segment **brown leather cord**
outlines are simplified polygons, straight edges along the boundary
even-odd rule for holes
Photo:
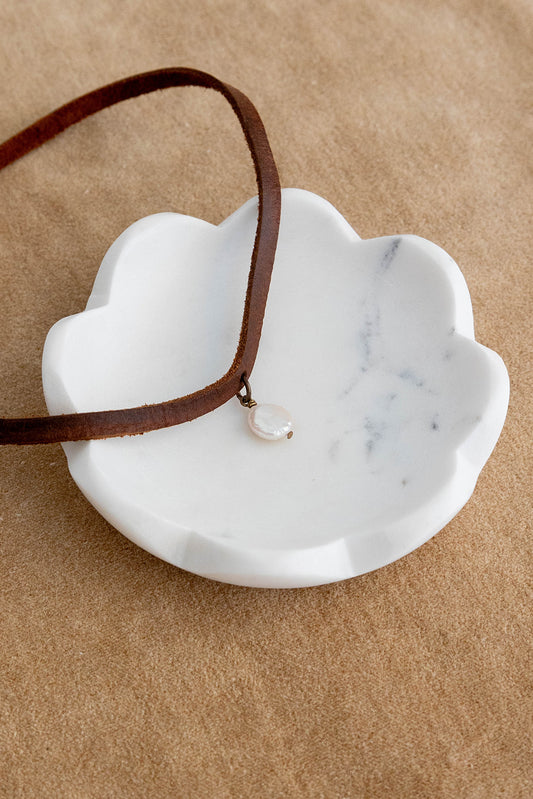
[[[11,418],[0,419],[0,444],[34,444],[96,439],[137,434],[190,421],[213,410],[231,399],[241,388],[243,375],[250,376],[257,354],[277,242],[281,209],[281,192],[278,174],[263,124],[253,104],[242,92],[206,73],[192,69],[179,67],[153,71],[126,78],[88,93],[64,105],[0,145],[0,169],[33,150],[70,126],[101,110],[124,100],[160,89],[181,86],[199,86],[216,90],[227,99],[239,120],[254,162],[259,194],[258,220],[237,352],[228,371],[214,383],[189,395],[161,403],[125,409],[41,417]]]

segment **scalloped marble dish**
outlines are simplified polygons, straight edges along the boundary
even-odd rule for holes
[[[500,433],[506,414],[509,390],[507,371],[500,357],[474,340],[472,308],[466,283],[455,262],[438,246],[412,235],[362,240],[327,201],[302,190],[284,189],[280,235],[260,347],[251,381],[256,401],[279,404],[292,413],[295,434],[290,441],[266,442],[253,435],[237,399],[194,421],[138,436],[63,444],[71,474],[85,496],[108,521],[132,541],[162,559],[205,577],[241,585],[271,587],[309,586],[341,580],[379,568],[420,546],[450,521],[466,503]],[[128,407],[180,397],[214,381],[226,371],[236,351],[257,214],[255,197],[218,226],[176,213],[156,214],[134,223],[112,244],[103,261],[85,311],[59,321],[48,333],[43,356],[43,382],[48,409],[53,414]]]

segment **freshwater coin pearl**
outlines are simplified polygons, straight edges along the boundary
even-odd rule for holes
[[[248,423],[250,428],[254,434],[264,439],[273,441],[281,439],[285,437],[291,437],[292,433],[292,420],[290,414],[281,406],[270,404],[258,404],[251,408],[248,415]]]

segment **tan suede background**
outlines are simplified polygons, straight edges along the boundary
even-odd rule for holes
[[[511,375],[511,404],[504,432],[468,506],[438,536],[413,554],[377,572],[336,585],[302,590],[254,590],[210,582],[158,561],[123,538],[87,503],[70,478],[61,446],[9,448],[0,451],[1,797],[72,799],[194,797],[425,798],[514,799],[533,796],[531,745],[531,611],[527,589],[531,571],[531,333],[533,8],[530,0],[317,0],[313,2],[184,0],[0,0],[0,141],[69,99],[121,76],[162,66],[191,65],[211,72],[247,92],[263,116],[284,184],[323,194],[364,237],[413,232],[439,243],[458,261],[470,286],[478,340],[502,354]],[[150,213],[171,209],[219,222],[255,193],[253,171],[236,121],[220,96],[197,89],[180,89],[132,101],[93,117],[0,174],[0,409],[7,415],[44,412],[39,362],[47,330],[58,319],[83,308],[105,249],[129,223]]]

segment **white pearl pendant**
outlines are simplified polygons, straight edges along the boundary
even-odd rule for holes
[[[292,430],[293,424],[292,419],[287,410],[280,406],[272,404],[257,404],[250,408],[248,416],[248,424],[252,432],[259,437],[265,440],[274,441],[284,438],[291,438],[293,434]]]

